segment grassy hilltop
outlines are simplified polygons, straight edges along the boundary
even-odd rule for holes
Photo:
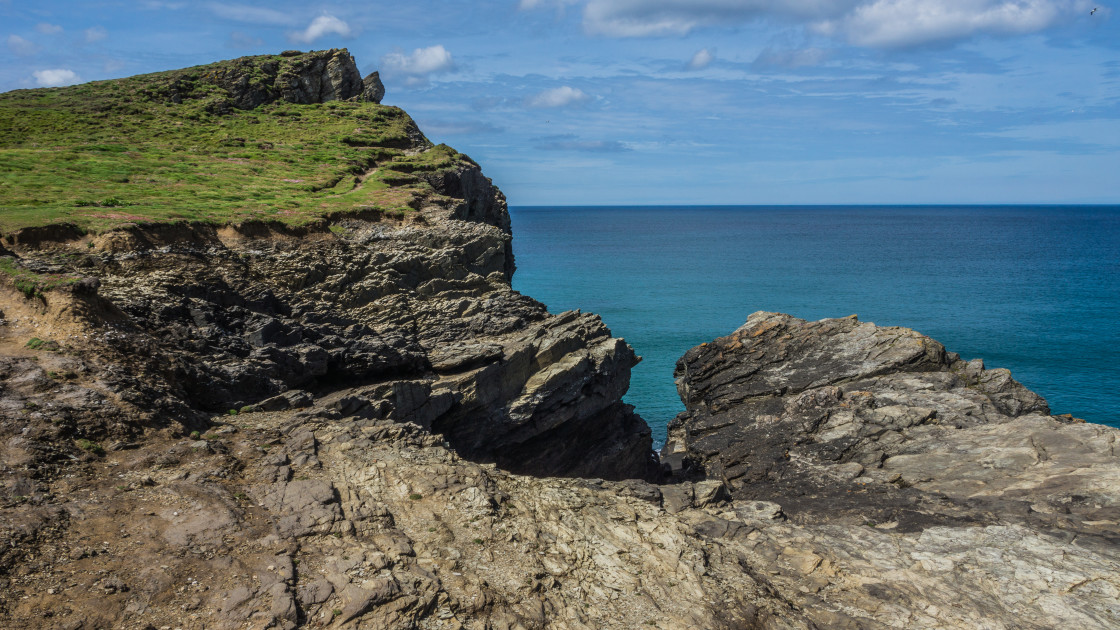
[[[400,211],[414,206],[433,190],[417,173],[451,168],[469,159],[444,145],[432,147],[403,110],[371,102],[341,101],[301,104],[276,99],[248,110],[231,107],[230,82],[255,87],[270,79],[260,68],[279,70],[280,78],[302,57],[287,55],[248,57],[185,69],[59,88],[23,90],[0,94],[0,232],[7,233],[24,227],[66,222],[96,233],[131,223],[179,221],[234,223],[249,220],[273,220],[299,225],[327,214],[375,208]]]

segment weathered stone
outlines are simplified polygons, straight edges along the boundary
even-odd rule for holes
[[[326,533],[331,531],[335,523],[341,519],[341,513],[332,483],[321,480],[297,480],[290,482],[282,481],[271,485],[254,489],[261,506],[275,513],[277,520],[277,527],[282,536],[287,537],[303,536],[313,533]]]
[[[693,504],[698,507],[705,507],[724,500],[728,497],[726,487],[723,482],[715,480],[704,480],[696,482],[693,486],[693,493],[694,495]]]
[[[308,392],[301,390],[290,390],[279,395],[266,399],[250,407],[252,411],[277,411],[289,409],[296,409],[308,407],[313,403],[313,396]]]
[[[694,497],[692,483],[685,483],[669,485],[661,487],[662,504],[665,510],[671,514],[674,514],[692,506]]]
[[[361,100],[376,103],[380,103],[385,93],[385,88],[376,70],[368,75],[363,80],[363,89],[361,95]]]
[[[1120,532],[1120,464],[1112,450],[1120,431],[1049,416],[1045,401],[1012,379],[1008,371],[987,369],[979,360],[964,362],[934,341],[908,329],[875,327],[852,318],[807,322],[780,314],[756,313],[734,334],[690,350],[677,365],[678,388],[688,409],[672,423],[665,451],[681,463],[678,476],[710,476],[728,481],[735,499],[721,516],[751,524],[744,563],[775,576],[770,584],[806,612],[806,618],[819,625],[846,627],[840,611],[868,620],[865,626],[967,628],[982,623],[994,628],[1071,626],[1105,628],[1120,622],[1120,608],[1106,599],[1120,590],[1119,573],[1101,568],[1120,565],[1114,541]],[[702,519],[695,530],[708,536],[730,531]],[[1073,595],[1069,584],[1093,584]]]
[[[320,579],[305,585],[299,588],[297,598],[304,607],[325,603],[333,593],[333,588],[327,579]]]

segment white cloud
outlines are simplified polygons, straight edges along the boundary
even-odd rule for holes
[[[60,26],[43,22],[36,25],[36,31],[42,34],[51,35],[61,33],[64,29]]]
[[[108,36],[106,29],[100,26],[95,26],[84,30],[85,40],[88,43],[94,43],[106,39]]]
[[[543,91],[526,100],[526,105],[535,108],[558,108],[580,103],[589,100],[590,97],[580,89],[567,86],[560,87]]]
[[[845,6],[853,4],[854,0],[803,0],[796,2],[784,2],[777,0],[588,0],[584,10],[583,25],[587,33],[618,37],[642,37],[686,34],[699,27],[746,21],[765,16],[799,17],[806,18],[824,13],[830,15]]]
[[[693,70],[698,70],[708,67],[714,59],[714,55],[706,48],[696,52],[688,63],[688,69]]]
[[[408,56],[399,50],[385,55],[381,59],[382,66],[387,73],[392,73],[419,76],[451,71],[456,68],[451,54],[441,44],[429,47],[416,49]]]
[[[904,47],[965,38],[978,33],[1017,34],[1040,31],[1054,24],[1066,13],[1078,11],[1082,2],[1053,0],[941,0],[934,2],[926,0],[875,0],[859,6],[839,19],[820,22],[814,27],[818,32],[840,35],[853,44],[870,47]]]
[[[631,149],[627,144],[614,140],[605,141],[601,140],[593,141],[580,140],[567,136],[559,136],[552,138],[544,138],[542,143],[536,145],[538,149],[557,151],[577,151],[591,153],[613,153],[630,151]]]
[[[234,4],[228,4],[213,2],[206,5],[212,12],[219,17],[230,20],[254,24],[275,25],[295,25],[296,21],[291,14],[271,9]]]
[[[586,33],[611,37],[644,37],[685,35],[699,28],[739,24],[760,20],[781,20],[801,25],[817,33],[835,37],[859,46],[890,48],[957,40],[980,34],[1021,34],[1039,31],[1090,9],[1092,0],[798,0],[793,2],[780,0],[586,0],[583,9],[583,26]],[[521,9],[534,9],[550,3],[546,0],[521,0]]]
[[[66,69],[50,69],[32,72],[33,76],[37,84],[41,87],[57,87],[75,84],[80,81],[79,76],[73,71]]]
[[[351,30],[347,23],[337,17],[330,15],[317,16],[303,32],[289,34],[293,40],[309,44],[322,37],[329,34],[335,34],[344,37],[349,37],[351,34]]]

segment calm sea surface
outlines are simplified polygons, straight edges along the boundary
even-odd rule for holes
[[[615,335],[624,337],[645,360],[635,368],[627,400],[653,428],[655,440],[663,440],[666,423],[683,409],[671,377],[675,361],[690,347],[734,331],[755,310],[783,312],[809,320],[858,314],[862,321],[909,327],[936,339],[965,358],[983,358],[987,367],[1009,367],[1014,377],[1047,399],[1054,413],[1070,413],[1094,422],[1120,426],[1120,206],[784,207],[515,207],[511,209],[517,265],[514,288],[545,303],[553,314],[576,308],[600,314]]]

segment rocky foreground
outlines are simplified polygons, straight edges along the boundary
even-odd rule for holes
[[[353,189],[379,180],[408,206],[327,213],[302,225],[277,221],[129,223],[95,233],[58,223],[5,234],[0,260],[0,627],[39,628],[800,628],[1110,628],[1120,626],[1117,430],[1049,415],[1045,402],[1000,371],[962,360],[917,332],[841,319],[809,323],[783,315],[757,312],[734,334],[688,351],[676,374],[687,411],[674,421],[659,462],[646,423],[621,402],[637,355],[593,314],[555,313],[509,286],[515,269],[505,198],[469,159],[432,146],[401,111],[369,110],[389,116],[405,131],[357,166]],[[356,114],[383,95],[375,74],[362,81],[345,50],[226,64],[203,92],[214,117],[276,99],[299,104],[351,98]],[[199,85],[171,83],[150,98],[191,101]]]
[[[677,387],[689,410],[673,421],[662,457],[682,475],[724,481],[736,505],[781,507],[785,522],[749,534],[748,564],[774,576],[769,583],[821,627],[1106,628],[1120,625],[1120,462],[1117,429],[1050,415],[1044,400],[1012,379],[1007,369],[986,369],[981,360],[964,361],[935,341],[909,329],[861,323],[854,317],[808,322],[781,314],[758,312],[731,335],[691,349],[677,365]]]

